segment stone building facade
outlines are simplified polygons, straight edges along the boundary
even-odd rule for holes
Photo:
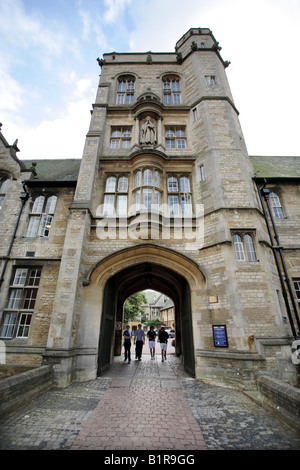
[[[39,365],[43,363],[53,364],[56,384],[64,387],[73,380],[83,381],[93,379],[104,371],[121,351],[121,324],[124,301],[135,292],[146,289],[156,290],[171,298],[174,304],[176,324],[176,354],[181,356],[186,370],[197,379],[250,390],[255,389],[257,376],[266,372],[293,384],[298,384],[299,365],[292,358],[293,345],[299,334],[300,264],[300,174],[298,157],[249,157],[226,75],[227,62],[220,56],[220,47],[209,29],[191,28],[177,43],[173,53],[108,53],[98,60],[101,71],[99,84],[81,160],[40,160],[35,164],[17,159],[17,142],[10,146],[1,132],[0,147],[1,209],[0,213],[1,253],[1,343],[5,348],[7,362]]]

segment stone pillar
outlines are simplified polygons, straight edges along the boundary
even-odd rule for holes
[[[101,132],[90,129],[86,142],[78,179],[74,200],[70,210],[64,245],[51,320],[46,351],[44,357],[44,361],[54,364],[54,378],[56,385],[62,387],[66,386],[73,380],[77,351],[77,339],[83,282],[85,271],[85,248],[89,235],[91,220],[91,206],[95,176],[97,172],[99,145]],[[94,116],[97,122],[99,117],[96,109]]]
[[[82,269],[84,240],[88,237],[90,224],[90,218],[88,210],[71,210],[60,269],[48,338],[47,347],[45,354],[45,360],[49,363],[55,364],[55,381],[57,385],[63,387],[68,385],[72,380],[72,374],[74,361],[76,354],[76,347],[77,329],[83,274]]]

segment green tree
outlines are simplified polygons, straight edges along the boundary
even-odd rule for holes
[[[163,323],[163,322],[157,319],[153,320],[149,320],[142,322],[145,324],[143,325],[150,326],[158,327],[164,324]]]
[[[125,301],[124,312],[124,320],[125,324],[129,323],[131,321],[135,321],[139,316],[143,314],[144,311],[142,307],[142,304],[147,304],[147,300],[146,296],[144,292],[138,292],[130,297]]]

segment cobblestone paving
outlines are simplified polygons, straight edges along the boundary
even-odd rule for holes
[[[300,436],[256,404],[241,392],[230,389],[208,385],[191,379],[185,374],[179,361],[175,356],[169,356],[168,361],[162,364],[158,355],[155,361],[144,355],[142,362],[134,362],[129,365],[120,360],[115,362],[108,372],[102,377],[87,383],[74,383],[64,390],[52,390],[0,424],[0,449],[40,450],[96,448],[138,450],[136,449],[182,449],[187,448],[221,450],[300,450]],[[134,423],[134,415],[142,409],[143,419],[141,425],[132,424],[129,437],[122,428],[125,422]],[[167,421],[161,428],[159,418],[161,410],[166,410]],[[176,429],[176,418],[177,414],[181,421],[180,428]],[[184,424],[181,414],[182,409],[188,418]],[[153,420],[152,410],[158,410]],[[121,426],[112,425],[116,419]],[[111,413],[113,409],[118,411],[113,417]],[[95,432],[92,436],[91,430],[94,425]]]
[[[245,450],[293,450],[300,449],[300,442],[296,435],[290,429],[285,427],[272,416],[238,391],[214,387],[205,384],[183,383],[184,393],[203,434],[208,449]]]
[[[73,383],[66,389],[49,391],[34,402],[0,424],[0,450],[39,450],[44,449],[51,450],[70,449],[83,424],[88,418],[108,388],[111,380],[104,379],[83,383]]]

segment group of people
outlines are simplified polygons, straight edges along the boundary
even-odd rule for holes
[[[131,339],[134,335],[134,344],[136,347],[136,359],[140,361],[141,359],[143,346],[145,343],[145,338],[146,336],[141,324],[139,324],[137,330],[133,335],[130,329],[130,325],[127,325],[125,330],[123,334],[124,340],[124,362],[128,361],[129,364],[131,361]],[[161,359],[163,363],[166,358],[167,346],[169,335],[166,330],[162,326],[158,334],[158,342],[160,343],[161,351]],[[147,333],[147,337],[149,341],[149,347],[150,351],[151,359],[154,359],[155,355],[155,343],[157,334],[156,333],[153,326],[150,326],[150,329]]]

